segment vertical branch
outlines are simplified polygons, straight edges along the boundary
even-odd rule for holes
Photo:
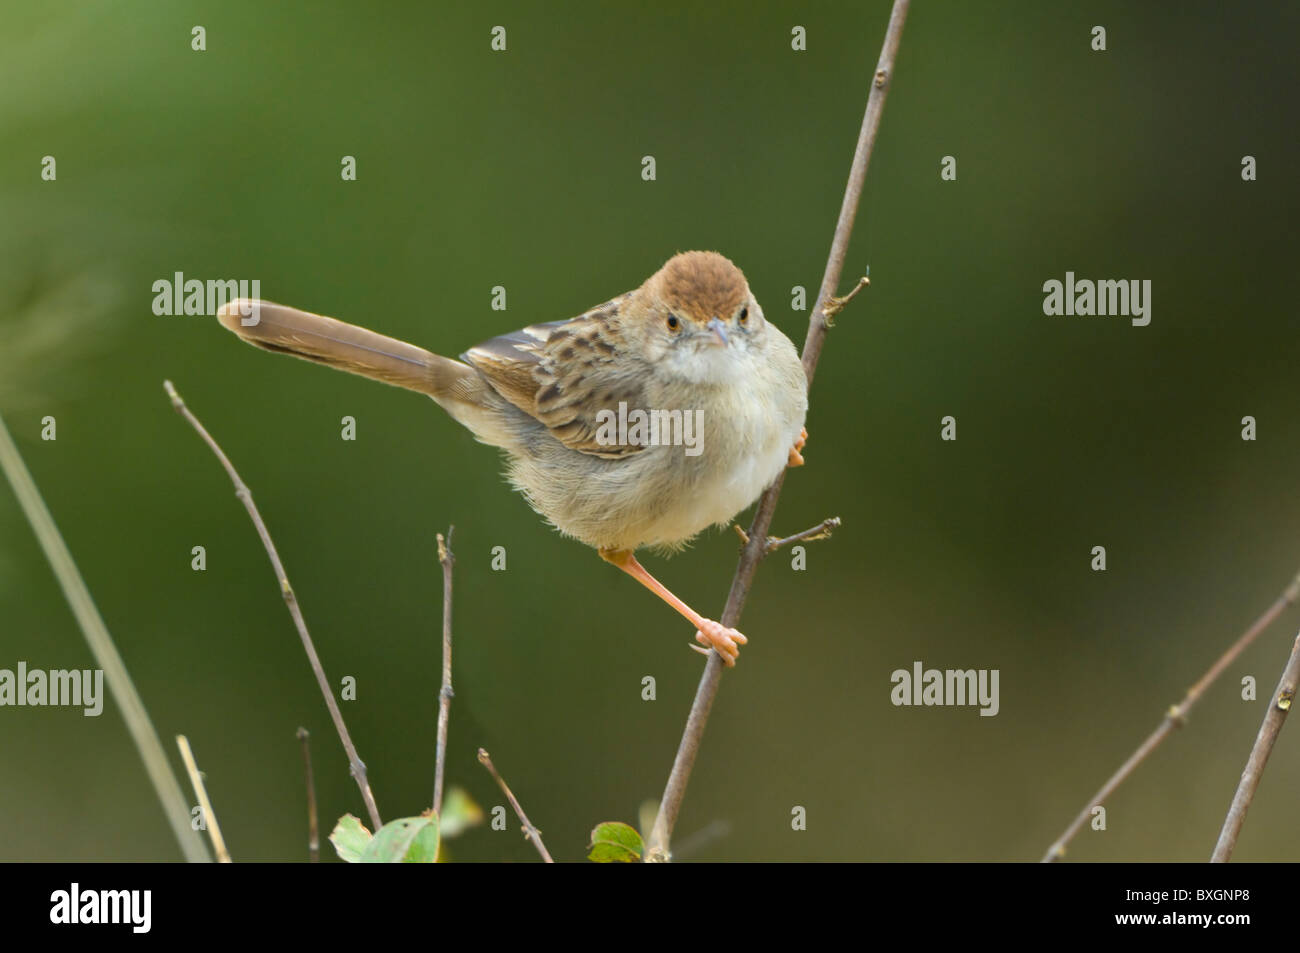
[[[306,654],[350,763],[350,770],[358,785],[375,831],[383,825],[366,776],[366,769],[353,744],[308,631],[305,621],[275,546],[247,487],[220,446],[188,408],[170,381],[165,381],[164,386],[175,409],[196,431],[216,456],[234,485],[236,495],[248,512],[275,572],[283,598],[302,642]]]
[[[810,322],[801,357],[810,388],[824,344],[829,317],[840,307],[836,296],[868,166],[874,146],[910,0],[895,0],[873,81],[818,298],[810,316]],[[668,861],[670,841],[713,702],[716,698],[723,667],[717,651],[710,653],[688,719],[649,840],[646,861]],[[759,563],[766,554],[767,537],[784,479],[784,472],[761,497],[738,564],[720,623],[733,628],[738,622]]]
[[[1228,812],[1211,859],[1215,863],[1227,863],[1230,859],[1248,810],[1262,778],[1263,771],[1295,697],[1300,676],[1300,635],[1298,635],[1280,681],[1262,723]]]
[[[309,858],[311,863],[320,863],[320,845],[316,796],[310,750],[310,734],[304,727],[298,727],[297,737],[300,741],[304,764],[309,833]]]
[[[232,859],[225,844],[215,812],[212,807],[201,773],[194,758],[187,737],[183,735],[177,735],[176,740],[183,762],[187,770],[201,810],[203,823],[209,834],[218,863],[231,863]]]
[[[442,624],[443,650],[442,681],[437,729],[435,779],[432,807],[435,814],[441,815],[450,702],[453,695],[451,676],[452,571],[454,563],[454,556],[451,549],[451,537],[455,526],[449,526],[445,540],[442,534],[437,534],[438,555],[443,574],[443,620]]]
[[[142,700],[66,544],[17,448],[0,417],[0,466],[13,488],[20,506],[38,540],[90,650],[111,691],[182,853],[188,862],[210,862],[212,858],[201,838],[190,826],[189,806]]]

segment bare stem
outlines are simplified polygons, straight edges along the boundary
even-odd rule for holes
[[[451,549],[451,538],[455,527],[450,525],[444,540],[443,534],[437,534],[438,555],[443,574],[443,619],[442,623],[443,653],[442,682],[437,730],[435,780],[432,806],[434,813],[440,816],[442,805],[446,749],[450,703],[453,696],[451,659],[452,639],[452,572],[455,559]]]
[[[1070,842],[1089,820],[1095,808],[1105,803],[1118,788],[1174,730],[1185,723],[1190,712],[1205,692],[1217,679],[1257,638],[1288,607],[1296,603],[1300,596],[1300,574],[1296,575],[1273,603],[1214,663],[1188,691],[1180,703],[1171,707],[1160,724],[1106,782],[1047,851],[1041,862],[1054,862],[1062,859]]]
[[[492,762],[489,753],[481,747],[478,751],[478,759],[486,768],[495,780],[507,798],[519,819],[526,838],[532,841],[545,863],[554,863],[553,859],[543,844],[539,830],[530,823],[521,806]]]
[[[1261,780],[1264,769],[1295,697],[1300,676],[1300,636],[1296,637],[1288,661],[1258,733],[1225,820],[1211,859],[1212,863],[1225,863],[1230,860],[1247,813]]]
[[[231,857],[222,837],[218,821],[207,794],[203,779],[192,753],[188,740],[185,735],[177,735],[176,740],[181,756],[200,806],[203,822],[209,834],[217,861],[221,863],[231,863]]]
[[[124,662],[56,524],[4,423],[0,417],[0,469],[12,485],[20,507],[31,526],[97,664],[101,669],[181,851],[188,862],[211,862],[212,858],[205,843],[190,826],[189,804],[173,771],[159,737]]]
[[[875,142],[910,0],[895,0],[868,100],[817,302],[813,307],[802,354],[804,369],[810,388],[823,346],[828,325],[826,310],[839,284],[869,161]],[[645,860],[662,862],[670,859],[669,844],[719,684],[723,666],[717,651],[711,653],[700,681],[648,843]],[[766,540],[784,480],[783,472],[760,499],[733,580],[720,623],[733,628],[739,619],[758,566],[766,552]]]
[[[178,413],[187,420],[216,456],[234,484],[235,494],[245,507],[263,544],[277,577],[282,595],[292,618],[349,761],[351,774],[355,777],[375,831],[383,825],[366,776],[366,769],[355,749],[327,679],[282,563],[265,524],[253,501],[251,493],[220,446],[187,407],[170,381],[164,381],[164,387]]]
[[[786,545],[802,541],[815,541],[830,538],[834,529],[839,528],[842,524],[840,517],[832,517],[813,527],[788,537],[780,538],[769,537],[766,546],[766,553],[771,553]]]
[[[828,327],[834,327],[834,317],[866,287],[870,285],[870,278],[864,275],[850,292],[842,296],[833,297],[822,307],[822,313]]]
[[[309,857],[311,863],[320,863],[320,845],[316,796],[310,750],[310,734],[303,726],[297,730],[297,736],[300,741],[304,764],[309,830]]]

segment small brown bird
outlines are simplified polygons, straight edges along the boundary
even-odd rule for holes
[[[217,315],[222,324],[249,343],[427,394],[481,441],[505,450],[509,481],[561,532],[586,543],[659,596],[697,627],[696,640],[718,651],[726,665],[733,665],[745,635],[699,615],[650,575],[634,557],[636,548],[677,549],[708,526],[726,523],[755,500],[786,466],[801,465],[808,384],[795,347],[779,329],[767,323],[741,271],[727,258],[711,252],[678,253],[640,287],[569,320],[531,326],[472,347],[456,361],[351,324],[271,303],[241,299],[226,304]]]

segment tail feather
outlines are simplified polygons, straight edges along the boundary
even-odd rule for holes
[[[238,299],[223,306],[216,316],[220,323],[248,343],[268,351],[284,353],[427,395],[442,403],[446,400],[461,402],[473,400],[481,385],[479,375],[467,365],[393,338],[331,318],[260,300]]]

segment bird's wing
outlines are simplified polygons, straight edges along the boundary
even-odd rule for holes
[[[485,341],[460,356],[476,369],[499,395],[543,424],[561,443],[573,450],[610,459],[620,459],[645,449],[645,445],[619,442],[616,426],[612,431],[616,439],[611,443],[609,421],[617,421],[620,402],[628,409],[646,409],[639,375],[623,361],[609,332],[630,296],[630,292],[568,320],[535,325]]]

